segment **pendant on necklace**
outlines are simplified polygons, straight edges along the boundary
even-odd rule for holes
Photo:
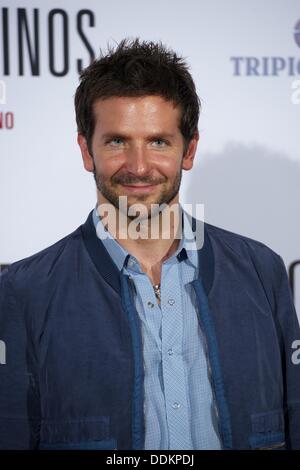
[[[161,294],[160,289],[160,282],[159,284],[153,285],[154,292],[157,299],[160,301]]]

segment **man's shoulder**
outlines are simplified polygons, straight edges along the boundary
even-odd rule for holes
[[[214,246],[214,254],[221,259],[221,265],[227,264],[238,267],[240,273],[256,273],[266,292],[271,305],[274,305],[274,299],[277,291],[281,285],[287,285],[288,279],[285,265],[283,259],[279,254],[264,243],[255,239],[209,224],[205,223],[206,227],[206,231]]]
[[[240,256],[249,256],[256,258],[260,258],[261,261],[273,260],[281,263],[282,261],[281,256],[275,251],[263,242],[241,234],[239,233],[233,232],[215,225],[205,222],[205,229],[210,238],[220,245],[225,249],[228,249]]]
[[[27,257],[12,263],[2,272],[2,275],[11,278],[15,281],[42,277],[44,274],[49,275],[54,268],[57,266],[67,262],[75,253],[76,249],[76,245],[80,244],[82,237],[80,226],[75,230],[49,246]]]

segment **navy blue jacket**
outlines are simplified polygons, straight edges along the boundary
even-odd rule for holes
[[[126,275],[120,273],[97,237],[90,212],[86,222],[72,233],[48,248],[30,257],[12,264],[0,277],[0,339],[6,344],[6,364],[0,364],[0,449],[144,449],[144,430],[143,361],[140,323],[134,304],[131,282]],[[205,239],[203,248],[199,252],[199,276],[193,283],[197,298],[199,323],[206,337],[213,390],[218,412],[219,430],[223,449],[277,448],[300,448],[300,366],[292,362],[292,342],[300,339],[299,326],[289,287],[285,268],[281,258],[264,244],[205,223],[204,227]]]

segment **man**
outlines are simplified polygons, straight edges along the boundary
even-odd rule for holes
[[[75,99],[78,139],[85,169],[93,173],[97,188],[97,204],[83,225],[52,246],[24,260],[14,263],[1,275],[0,300],[0,337],[6,346],[6,362],[0,369],[0,447],[16,449],[219,449],[300,448],[300,368],[292,359],[294,341],[300,338],[299,328],[283,262],[279,256],[263,244],[189,217],[178,202],[182,170],[192,170],[198,139],[199,102],[192,79],[183,60],[160,44],[125,40],[83,71]],[[154,228],[155,236],[148,236],[150,228]],[[162,225],[169,213],[169,224]]]

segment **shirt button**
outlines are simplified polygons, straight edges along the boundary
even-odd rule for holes
[[[173,409],[179,409],[180,408],[180,404],[178,402],[174,402],[172,405]]]
[[[168,349],[168,355],[171,356],[173,355],[173,351],[170,347],[170,349]]]
[[[150,308],[153,308],[154,306],[154,304],[150,301],[148,301],[147,304]]]
[[[169,299],[168,302],[168,304],[172,306],[173,305],[175,304],[175,300],[173,299]]]

